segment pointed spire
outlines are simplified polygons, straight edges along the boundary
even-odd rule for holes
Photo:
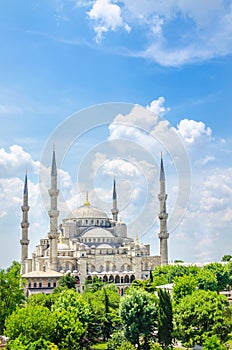
[[[53,176],[57,176],[57,171],[56,162],[55,151],[55,147],[53,144],[53,151],[52,162],[51,175]]]
[[[116,200],[117,199],[116,186],[116,181],[114,176],[113,189],[113,200]]]
[[[86,193],[86,199],[84,203],[84,206],[90,206],[90,204],[88,198],[88,190]]]
[[[26,170],[24,185],[24,192],[23,190],[24,195],[28,195],[28,189],[27,176],[27,172]]]
[[[163,159],[162,153],[161,151],[161,156],[160,171],[160,181],[165,181],[165,174],[164,170]]]

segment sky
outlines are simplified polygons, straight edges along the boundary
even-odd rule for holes
[[[9,0],[0,2],[0,248],[0,267],[5,268],[14,260],[20,261],[21,215],[22,196],[24,176],[27,170],[29,183],[29,223],[30,255],[41,238],[46,236],[49,229],[49,197],[47,192],[50,179],[49,174],[53,145],[55,145],[59,176],[59,198],[60,222],[76,207],[83,204],[88,190],[90,204],[103,208],[110,216],[113,178],[116,177],[120,217],[128,226],[128,235],[151,245],[152,254],[159,255],[159,239],[158,204],[160,153],[163,154],[166,178],[169,241],[169,260],[181,259],[187,262],[197,262],[220,261],[223,254],[232,254],[231,222],[232,218],[232,117],[232,82],[232,0],[170,0],[166,1],[136,0],[45,0],[25,1]]]

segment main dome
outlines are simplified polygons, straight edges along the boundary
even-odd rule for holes
[[[70,214],[69,214],[68,218],[77,219],[83,219],[81,218],[88,219],[86,218],[93,219],[108,219],[108,215],[105,212],[98,208],[90,205],[84,205],[82,206],[77,208]]]

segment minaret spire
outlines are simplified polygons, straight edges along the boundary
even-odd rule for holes
[[[53,270],[57,271],[58,267],[57,262],[57,246],[59,234],[58,233],[58,220],[59,212],[57,209],[57,200],[59,192],[59,191],[57,187],[57,170],[56,163],[55,148],[53,147],[52,163],[51,170],[51,189],[47,192],[49,192],[50,200],[50,209],[48,213],[48,214],[50,218],[50,230],[48,234],[48,237],[50,241],[50,269]]]
[[[116,185],[116,181],[114,176],[113,189],[113,195],[112,199],[113,199],[111,212],[112,212],[113,219],[116,223],[118,220],[118,215],[119,211],[117,207],[117,198]]]
[[[22,239],[20,240],[21,248],[21,272],[23,275],[26,271],[26,260],[28,257],[28,244],[29,246],[28,233],[29,224],[28,219],[28,212],[30,208],[28,205],[28,191],[27,176],[27,172],[25,175],[24,185],[23,196],[23,204],[21,208],[22,210],[22,220],[21,224],[22,232]]]
[[[167,241],[169,237],[169,233],[167,231],[167,222],[168,214],[166,211],[166,204],[167,196],[165,188],[165,175],[163,161],[162,153],[161,153],[160,174],[160,193],[158,196],[160,204],[159,221],[160,219],[160,230],[159,235],[160,243],[160,247],[161,265],[167,265],[168,263],[168,246]]]

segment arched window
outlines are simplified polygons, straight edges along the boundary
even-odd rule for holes
[[[130,283],[134,282],[132,281],[135,280],[135,276],[133,275],[131,275],[130,279]]]
[[[115,280],[116,285],[118,283],[120,283],[120,279],[119,275],[116,275]]]
[[[114,277],[111,275],[110,274],[109,281],[111,283],[115,282],[114,281]]]
[[[103,281],[104,282],[108,282],[108,277],[105,275],[104,274]]]
[[[129,276],[127,274],[124,279],[124,283],[129,283]]]

